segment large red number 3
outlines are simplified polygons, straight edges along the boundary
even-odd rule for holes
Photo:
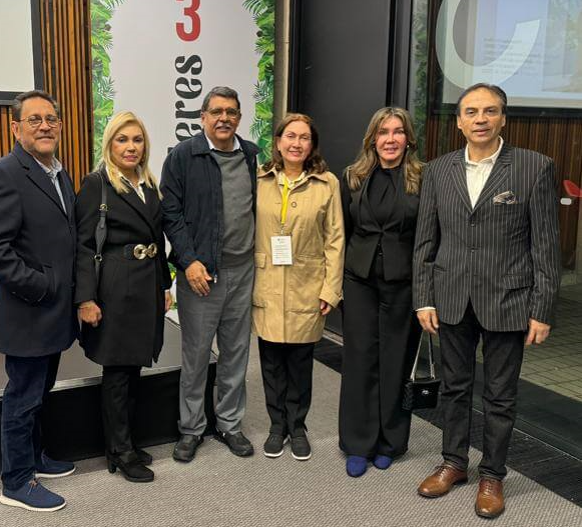
[[[188,31],[184,23],[180,22],[176,22],[176,31],[179,38],[189,42],[194,41],[200,36],[201,24],[200,17],[197,12],[200,6],[200,0],[190,0],[190,6],[183,9],[183,14],[190,20],[190,24],[191,29]],[[180,2],[185,0],[176,0]]]

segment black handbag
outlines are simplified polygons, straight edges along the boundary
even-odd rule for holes
[[[422,338],[420,339],[415,359],[410,377],[406,381],[404,385],[402,404],[403,409],[409,411],[416,409],[429,408],[433,408],[437,406],[440,381],[435,374],[435,366],[433,354],[432,336],[429,334],[428,354],[430,373],[430,377],[417,378],[416,374],[422,345]]]
[[[103,175],[99,173],[101,185],[101,203],[99,209],[99,220],[95,230],[96,252],[94,259],[94,264],[96,279],[96,286],[99,287],[100,270],[102,261],[102,249],[106,239],[107,235],[106,214],[108,209],[107,204],[106,186]]]

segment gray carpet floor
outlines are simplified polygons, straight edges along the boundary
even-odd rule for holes
[[[288,445],[282,458],[268,459],[262,455],[262,446],[268,427],[258,363],[258,351],[253,347],[247,380],[248,400],[244,431],[256,446],[255,456],[246,459],[234,457],[225,446],[213,439],[205,440],[191,464],[178,464],[171,459],[172,444],[149,448],[154,457],[155,482],[148,484],[127,483],[119,474],[109,475],[103,457],[80,462],[76,473],[70,477],[45,482],[47,487],[65,496],[69,504],[64,510],[54,513],[36,513],[0,506],[0,526],[20,527],[137,526],[264,527],[327,526],[390,527],[460,527],[481,526],[491,521],[477,518],[473,509],[477,483],[478,451],[471,451],[470,482],[437,500],[423,499],[416,494],[416,486],[439,462],[440,430],[414,417],[409,452],[385,472],[371,467],[363,477],[354,480],[345,474],[343,456],[337,447],[337,410],[340,376],[317,362],[314,373],[314,398],[308,424],[314,457],[305,463],[292,459]],[[506,513],[492,523],[497,527],[574,527],[582,525],[582,508],[563,499],[518,473],[510,471],[506,481]]]

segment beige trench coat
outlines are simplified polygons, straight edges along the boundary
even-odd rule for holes
[[[320,298],[335,308],[341,300],[344,258],[344,232],[339,183],[333,173],[311,174],[290,191],[286,223],[282,234],[291,235],[293,259],[293,265],[272,265],[271,237],[281,234],[282,187],[278,183],[279,173],[274,169],[266,173],[259,172],[257,187],[257,213],[255,251],[255,279],[252,316],[254,332],[260,337],[270,342],[304,343],[317,342],[322,336],[325,319],[320,313]]]

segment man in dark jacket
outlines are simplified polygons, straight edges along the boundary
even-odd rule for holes
[[[0,503],[37,511],[55,511],[65,506],[65,499],[41,486],[36,478],[65,476],[75,471],[72,463],[51,460],[41,449],[40,412],[43,402],[55,382],[61,351],[68,349],[77,336],[78,326],[73,305],[73,264],[75,256],[75,223],[73,215],[74,192],[71,181],[55,155],[59,143],[62,125],[57,104],[46,92],[33,91],[19,95],[13,103],[11,127],[17,141],[13,151],[0,160],[0,291],[0,351],[5,354],[5,368],[9,380],[3,393],[1,434],[3,488]]]
[[[177,299],[182,335],[182,366],[180,386],[180,438],[173,452],[174,460],[186,462],[193,460],[207,423],[204,411],[204,392],[212,342],[216,335],[219,352],[217,371],[217,439],[225,443],[236,456],[249,456],[254,453],[253,446],[240,430],[246,400],[245,379],[249,353],[251,301],[254,271],[253,257],[256,162],[257,146],[235,135],[241,116],[238,94],[229,87],[215,87],[207,94],[202,105],[202,132],[176,146],[168,156],[162,169],[161,188],[163,196],[164,230],[173,248],[170,259],[177,267]]]

